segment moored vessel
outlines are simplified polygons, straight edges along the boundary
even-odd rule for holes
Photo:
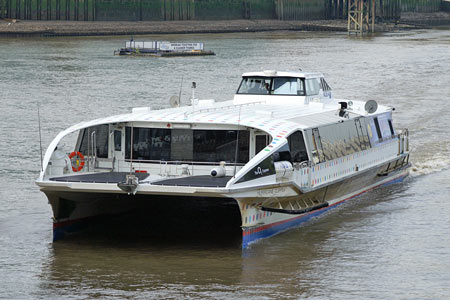
[[[43,168],[36,182],[49,199],[54,215],[54,240],[78,229],[78,225],[99,216],[107,217],[135,210],[144,211],[149,218],[162,212],[194,207],[208,215],[213,213],[224,217],[214,230],[218,232],[226,226],[241,230],[243,248],[261,238],[268,237],[295,226],[336,206],[346,200],[378,186],[402,180],[408,174],[409,158],[408,130],[396,131],[392,117],[393,107],[378,105],[375,101],[337,100],[321,73],[263,71],[245,73],[233,100],[221,102],[191,98],[191,106],[181,106],[175,98],[172,109],[153,110],[149,107],[134,108],[131,113],[109,117],[77,124],[60,133],[50,144],[43,160]],[[69,148],[63,148],[63,140],[75,141]]]

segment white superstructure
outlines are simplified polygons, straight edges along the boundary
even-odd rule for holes
[[[406,176],[409,154],[407,130],[395,132],[392,119],[392,107],[377,105],[375,101],[336,100],[321,73],[263,71],[245,73],[233,100],[222,102],[192,99],[192,105],[153,111],[150,107],[135,108],[131,113],[80,123],[60,133],[51,143],[44,157],[42,171],[37,182],[43,192],[47,194],[54,212],[55,224],[55,239],[67,232],[65,225],[94,216],[119,213],[131,208],[125,198],[134,197],[142,202],[160,201],[161,197],[185,199],[192,202],[202,199],[202,205],[235,205],[235,210],[240,216],[244,245],[298,224],[361,192]],[[71,149],[60,149],[61,141],[71,137],[75,144]]]

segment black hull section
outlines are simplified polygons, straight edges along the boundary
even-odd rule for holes
[[[92,199],[92,194],[67,192],[58,197],[53,196],[52,207],[55,213],[54,232],[54,241],[59,240],[73,234],[83,232],[83,238],[95,238],[104,237],[116,240],[137,240],[146,239],[173,240],[208,241],[222,243],[227,241],[240,243],[242,234],[240,212],[236,200],[228,198],[191,197],[156,196],[148,195],[123,195],[97,194],[95,200]],[[92,216],[79,218],[73,217],[77,215],[76,206],[81,207],[86,206],[81,213],[91,212]],[[109,205],[110,209],[98,214],[94,212],[101,212],[101,208]],[[80,200],[86,197],[90,200],[84,202]]]

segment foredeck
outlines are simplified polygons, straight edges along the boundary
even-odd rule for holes
[[[231,176],[219,177],[213,177],[209,175],[204,175],[202,176],[192,176],[179,178],[169,179],[164,180],[152,183],[152,185],[175,186],[186,186],[207,187],[225,187],[227,183],[231,178]]]
[[[172,186],[214,187],[225,187],[227,183],[231,178],[231,176],[219,177],[219,178],[208,175],[204,175],[200,176],[193,176],[177,178],[165,179],[160,181],[152,182],[151,185]],[[103,173],[85,174],[49,178],[49,180],[59,182],[72,182],[95,183],[114,183],[125,182],[126,178],[126,175],[131,174],[128,172],[101,172]],[[134,175],[141,181],[145,180],[150,175],[146,173],[132,173]]]

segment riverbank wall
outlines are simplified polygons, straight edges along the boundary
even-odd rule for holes
[[[347,20],[341,20],[286,21],[272,20],[240,20],[192,21],[151,21],[137,22],[125,21],[111,22],[75,21],[24,21],[14,22],[0,21],[0,36],[14,37],[27,36],[41,36],[45,37],[62,36],[116,36],[121,35],[129,37],[133,36],[155,34],[196,34],[219,33],[252,32],[279,31],[316,31],[347,32]],[[412,24],[397,24],[393,22],[385,22],[376,25],[375,31],[380,32],[387,32],[403,30],[407,30],[423,27]]]
[[[257,20],[268,19],[298,21],[333,19],[345,19],[347,15],[348,0],[0,0],[0,18],[24,20],[71,21],[162,21],[205,20],[237,20],[242,19]],[[375,0],[376,16],[384,20],[394,20],[399,18],[401,12],[411,12],[430,13],[440,11],[443,0]]]
[[[0,22],[0,36],[91,36],[98,36],[119,35],[130,36],[150,34],[194,34],[248,32],[281,31],[322,31],[345,32],[347,23],[342,20],[314,21],[305,22],[295,21],[263,20],[244,20],[239,20],[193,21],[148,21],[136,22],[130,21],[106,22],[99,22],[87,21],[83,22],[69,21],[20,21],[15,23],[7,22]]]

